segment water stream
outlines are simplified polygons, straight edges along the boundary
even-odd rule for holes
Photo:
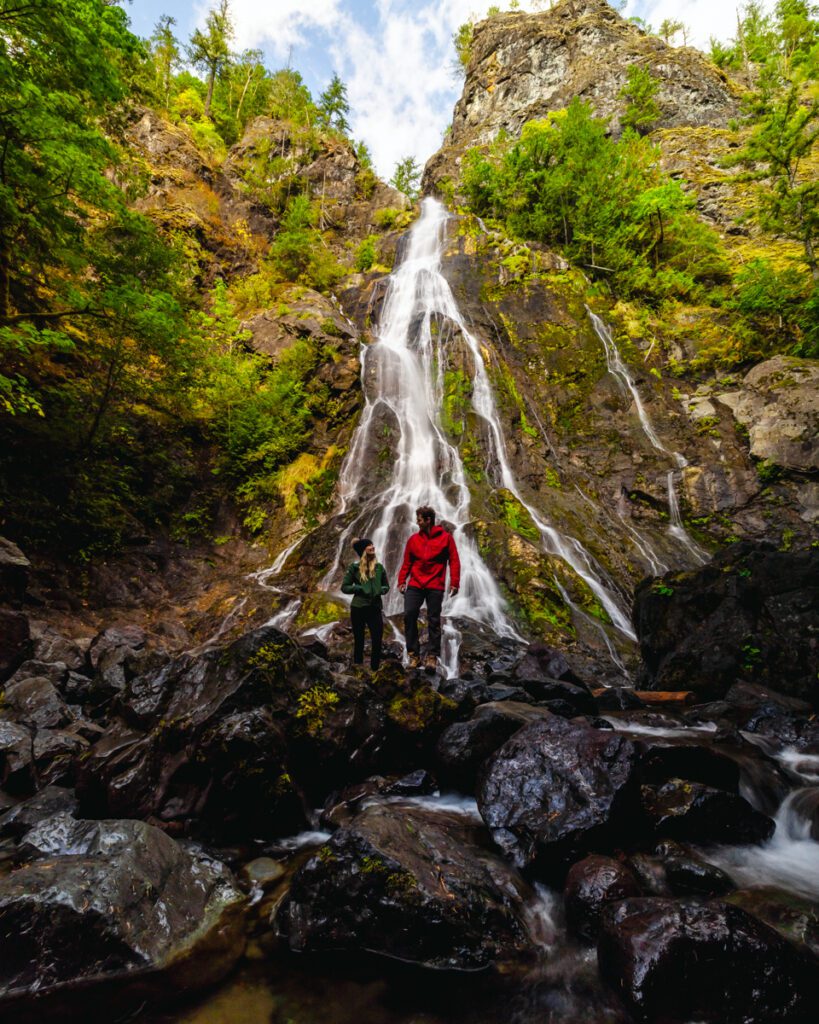
[[[497,585],[468,530],[470,519],[470,494],[459,450],[446,437],[441,421],[448,342],[457,335],[470,354],[472,383],[471,405],[482,426],[487,455],[487,470],[495,487],[508,489],[527,510],[539,533],[544,551],[563,560],[586,583],[621,635],[635,639],[624,600],[598,564],[576,539],[561,534],[524,498],[511,468],[486,363],[488,353],[467,327],[440,268],[448,213],[438,201],[425,199],[421,216],[410,233],[405,257],[391,278],[375,343],[362,349],[362,376],[367,403],[340,475],[341,512],[355,512],[340,541],[335,562],[321,584],[328,588],[336,584],[352,539],[363,534],[371,537],[391,579],[397,577],[404,545],[414,529],[414,507],[429,503],[453,529],[462,561],[462,586],[458,595],[444,603],[446,617],[476,620],[500,637],[518,638]],[[394,460],[387,480],[376,488],[373,484],[372,454],[388,440]],[[441,657],[448,675],[457,671],[458,631],[450,625]],[[401,611],[401,598],[395,588],[385,601],[387,615]]]
[[[604,348],[608,370],[614,376],[624,393],[632,398],[641,426],[647,439],[655,449],[667,456],[673,461],[675,467],[668,471],[666,481],[670,524],[669,533],[686,551],[696,564],[704,564],[708,559],[707,553],[690,537],[683,524],[676,488],[675,475],[687,466],[687,461],[680,453],[671,451],[659,440],[628,368],[623,360],[615,342],[611,330],[602,319],[586,307],[593,327]]]

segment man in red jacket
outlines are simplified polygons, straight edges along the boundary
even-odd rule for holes
[[[441,646],[441,612],[446,582],[446,568],[449,563],[451,597],[458,593],[460,578],[460,562],[453,536],[440,526],[435,526],[435,512],[430,506],[421,506],[415,511],[419,532],[411,536],[407,543],[398,579],[399,591],[404,594],[404,611],[405,635],[410,667],[418,667],[420,652],[418,629],[418,618],[421,607],[426,603],[428,622],[428,641],[425,660],[425,668],[436,668]]]

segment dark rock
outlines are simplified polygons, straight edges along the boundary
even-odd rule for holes
[[[88,677],[75,671],[69,671],[60,688],[62,695],[68,704],[78,704],[83,705],[91,700],[94,690],[93,681]]]
[[[775,826],[772,820],[754,809],[743,797],[697,783],[673,779],[658,787],[646,785],[641,789],[644,811],[658,834],[679,840],[706,843],[727,843],[738,844],[763,842],[773,834]]]
[[[6,538],[0,536],[0,603],[7,603],[17,605],[23,600],[26,591],[31,564],[19,547]]]
[[[819,659],[819,551],[784,552],[764,543],[740,542],[720,551],[710,563],[697,571],[672,573],[662,577],[662,588],[649,579],[638,586],[635,594],[634,621],[645,665],[644,687],[657,690],[691,690],[708,699],[720,699],[739,679],[772,687],[790,696],[809,701],[814,708],[819,707],[819,690],[814,669]]]
[[[4,681],[14,672],[16,668],[31,656],[31,650],[29,620],[23,613],[0,608],[0,682]]]
[[[819,902],[772,886],[762,886],[738,890],[726,897],[725,902],[741,908],[768,925],[789,941],[819,957]]]
[[[595,702],[591,695],[585,688],[566,681],[544,678],[538,679],[522,679],[521,683],[528,693],[539,702],[543,702],[550,705],[554,702],[559,701],[574,710],[574,715],[595,715],[596,707]]]
[[[68,668],[64,662],[47,662],[31,659],[22,663],[7,681],[7,685],[11,685],[17,682],[34,677],[45,678],[54,686],[59,689],[68,675]]]
[[[627,862],[637,878],[644,894],[654,896],[669,896],[673,895],[663,864],[659,859],[641,851],[638,851],[629,855]]]
[[[790,801],[789,808],[792,814],[796,816],[806,823],[808,833],[812,839],[819,841],[819,785],[814,785],[797,790],[793,795]]]
[[[545,871],[560,871],[585,853],[608,849],[636,829],[638,750],[631,741],[615,732],[596,730],[578,721],[569,722],[549,714],[545,719],[527,725],[508,740],[485,765],[480,778],[477,796],[480,812],[501,849],[520,867],[533,864]]]
[[[31,621],[31,633],[34,659],[46,663],[63,663],[68,669],[77,670],[84,668],[86,664],[86,650],[76,641],[66,638],[43,622]]]
[[[709,863],[689,848],[672,840],[666,840],[657,845],[656,852],[661,861],[670,888],[675,896],[698,896],[717,897],[733,891],[736,887],[730,876],[721,869]]]
[[[191,856],[159,830],[138,821],[82,822],[65,816],[43,824],[25,836],[27,844],[44,857],[0,880],[0,1008],[48,1009],[55,1003],[62,1008],[77,988],[86,1010],[94,986],[102,986],[107,996],[117,993],[108,1013],[138,1008],[148,996],[166,996],[212,984],[229,970],[241,954],[244,945],[242,911],[245,900],[226,871]]]
[[[528,683],[540,681],[547,683],[555,681],[565,681],[576,684],[580,681],[570,667],[564,655],[542,643],[532,643],[528,647],[524,656],[511,669],[512,674],[525,688],[529,689]]]
[[[678,740],[673,737],[644,739],[646,750],[643,761],[643,775],[649,782],[664,782],[671,778],[680,778],[707,785],[734,793],[738,792],[741,773],[740,768],[736,761],[713,747],[698,743],[687,737],[682,737]]]
[[[564,903],[567,926],[572,933],[585,940],[595,940],[600,927],[601,912],[607,903],[641,895],[642,891],[638,879],[628,866],[612,858],[599,855],[592,855],[574,864],[567,875],[564,891]]]
[[[500,681],[498,682],[490,682],[485,689],[485,695],[488,702],[514,702],[526,704],[535,702],[536,698],[533,698],[527,690],[519,686],[512,686]]]
[[[725,716],[745,732],[754,734],[767,742],[769,749],[780,750],[787,747],[813,754],[819,754],[819,721],[808,702],[794,699],[767,687],[741,682],[730,688],[725,698],[727,705]]]
[[[425,795],[435,792],[437,786],[435,778],[425,769],[419,769],[393,781],[388,780],[382,792],[386,795],[406,796]]]
[[[603,694],[599,695],[595,700],[598,713],[636,709],[640,709],[644,707],[643,703],[636,695],[633,690],[626,687],[608,687]]]
[[[76,796],[72,790],[56,786],[47,786],[29,799],[18,804],[0,815],[0,838],[11,837],[18,838],[45,819],[58,814],[74,815],[79,806]]]
[[[726,1024],[769,1024],[774,1020],[795,1024],[808,1024],[814,1017],[818,997],[816,964],[755,918],[739,908],[725,904],[711,904],[644,898],[623,901],[606,909],[598,945],[598,961],[603,978],[619,993],[639,1021],[681,1022],[694,1020]]]
[[[436,757],[442,782],[467,793],[473,793],[478,772],[485,760],[498,749],[519,729],[530,722],[542,719],[546,714],[545,710],[512,701],[497,703],[482,704],[469,721],[454,723],[441,734],[436,749]]]
[[[41,728],[59,728],[69,724],[75,720],[75,714],[64,701],[57,690],[47,678],[33,677],[7,684],[4,691],[4,698],[8,717],[27,725]]]
[[[503,960],[517,958],[532,948],[523,907],[532,893],[509,866],[480,845],[480,832],[461,816],[423,809],[413,805],[393,802],[369,806],[347,827],[340,830],[298,870],[275,923],[294,951],[364,950],[431,967],[470,971]]]

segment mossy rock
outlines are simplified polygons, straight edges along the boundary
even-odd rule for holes
[[[321,591],[308,595],[303,601],[295,620],[296,629],[304,629],[327,624],[345,619],[349,613],[347,605],[341,601]]]

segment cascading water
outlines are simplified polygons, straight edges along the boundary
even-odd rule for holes
[[[653,447],[674,461],[676,467],[667,473],[667,488],[670,524],[669,533],[682,545],[697,564],[704,564],[708,558],[707,553],[703,551],[689,535],[683,524],[676,489],[675,474],[687,466],[687,460],[679,453],[670,451],[658,439],[630,373],[619,352],[610,329],[602,319],[587,308],[587,312],[597,335],[604,347],[608,370],[616,379],[625,393],[632,398],[644,433]]]
[[[456,672],[459,637],[451,622],[460,617],[480,622],[502,637],[516,637],[498,588],[466,527],[470,519],[470,495],[458,449],[447,440],[440,417],[444,394],[445,343],[455,327],[471,356],[472,407],[484,426],[489,471],[496,486],[506,488],[526,508],[538,530],[546,553],[563,559],[588,586],[622,635],[635,639],[622,600],[602,580],[603,572],[577,540],[559,534],[522,496],[510,466],[481,345],[468,330],[440,267],[447,212],[439,202],[425,199],[421,217],[411,231],[406,256],[391,278],[376,342],[362,351],[362,377],[366,394],[365,409],[340,475],[341,513],[354,510],[356,514],[341,537],[335,563],[324,579],[324,587],[337,581],[340,564],[353,536],[370,535],[392,580],[396,578],[405,542],[413,530],[415,506],[432,504],[441,519],[453,526],[462,562],[462,586],[459,594],[444,605],[450,620],[442,660],[449,674]],[[379,431],[387,435],[395,455],[391,475],[383,485],[374,486],[372,460],[367,456],[379,447]],[[401,599],[395,588],[386,599],[386,614],[400,611]]]

